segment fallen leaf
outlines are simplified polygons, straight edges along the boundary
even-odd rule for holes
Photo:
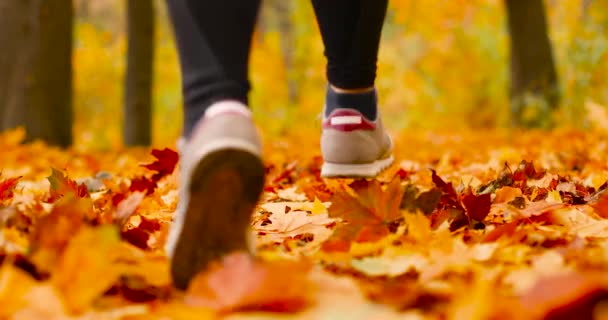
[[[69,178],[66,174],[59,170],[52,168],[51,175],[47,178],[50,183],[51,188],[50,193],[50,197],[49,202],[54,202],[61,197],[68,193],[72,193],[78,197],[84,198],[90,196],[87,186],[83,183],[79,184],[75,181]]]
[[[502,203],[509,202],[522,195],[521,189],[507,186],[503,187],[499,188],[501,189],[496,190],[494,201],[494,203]]]
[[[108,225],[94,228],[90,227],[84,228],[74,235],[61,257],[57,266],[57,272],[53,272],[51,282],[60,292],[69,311],[78,314],[83,312],[90,308],[92,302],[103,294],[119,278],[118,270],[108,258],[119,246],[118,230],[115,226]]]
[[[371,242],[379,240],[391,232],[392,224],[403,218],[399,209],[403,191],[400,185],[400,180],[396,178],[383,189],[382,185],[376,181],[369,182],[362,180],[351,186],[356,193],[356,197],[346,191],[336,192],[331,199],[332,205],[329,209],[329,217],[342,219],[344,222],[339,223],[331,238],[323,244],[323,249],[327,251],[340,250],[351,248],[343,243],[354,241],[361,242]]]
[[[598,302],[608,298],[608,292],[606,284],[606,279],[602,275],[590,274],[569,273],[550,276],[541,278],[531,289],[519,298],[523,307],[532,317],[546,319],[593,319],[593,309]]]
[[[0,201],[2,201],[10,199],[13,197],[13,191],[15,188],[17,184],[22,177],[20,175],[19,177],[9,178],[2,181],[0,181]]]
[[[153,149],[151,153],[157,160],[152,163],[148,164],[142,166],[148,169],[156,172],[152,177],[152,181],[157,182],[164,177],[168,175],[172,174],[178,162],[179,158],[178,153],[168,148],[160,150],[161,149]]]
[[[468,189],[468,192],[462,196],[461,200],[464,207],[468,216],[472,219],[478,221],[482,221],[489,214],[491,206],[491,194],[474,195],[470,189]]]
[[[216,264],[194,278],[187,291],[185,302],[192,306],[206,307],[225,312],[244,310],[284,312],[296,312],[301,310],[311,303],[310,299],[313,289],[307,275],[311,267],[308,263],[284,261],[256,261],[247,254],[243,253],[235,253],[223,258],[221,264]]]
[[[594,204],[592,206],[595,210],[595,211],[599,216],[603,218],[608,219],[608,193],[604,193],[604,195]]]

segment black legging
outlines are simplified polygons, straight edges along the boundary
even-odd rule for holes
[[[174,27],[181,66],[184,100],[184,134],[188,136],[192,128],[204,113],[207,107],[216,101],[224,99],[235,99],[247,104],[247,97],[250,87],[248,79],[248,61],[252,35],[260,3],[258,0],[167,0],[170,14]],[[377,56],[382,26],[387,8],[388,0],[312,0],[313,5],[325,47],[325,55],[327,59],[327,76],[329,83],[339,88],[348,89],[364,88],[373,86],[376,75]]]

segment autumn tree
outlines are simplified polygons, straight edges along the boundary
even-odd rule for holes
[[[42,139],[53,145],[66,146],[72,144],[72,55],[73,9],[71,0],[30,0],[26,1],[0,1],[0,130],[8,129],[20,126],[26,127],[28,140]]]
[[[551,125],[550,112],[559,104],[558,80],[549,37],[545,11],[543,0],[505,0],[508,19],[508,25],[511,41],[510,45],[511,59],[510,63],[511,81],[510,94],[513,123],[520,126],[546,127]]]
[[[127,145],[149,145],[151,140],[152,97],[154,42],[154,8],[153,1],[127,0],[127,29],[128,39],[127,68],[125,82],[124,111],[124,140]]]

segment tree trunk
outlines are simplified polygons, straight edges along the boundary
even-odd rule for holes
[[[26,128],[28,140],[41,139],[53,145],[66,146],[72,144],[72,29],[73,9],[71,0],[24,0],[20,1],[0,1],[0,41],[2,48],[0,55],[0,71],[2,75],[0,82],[0,95],[1,129],[7,129],[22,126]]]
[[[153,1],[147,0],[127,0],[128,32],[128,42],[127,65],[125,84],[125,109],[124,136],[125,144],[130,146],[137,145],[151,145],[151,115],[153,71],[154,33],[154,12]]]
[[[298,98],[297,84],[293,76],[293,72],[295,44],[295,33],[291,15],[293,6],[293,1],[275,0],[273,3],[275,11],[277,15],[278,24],[278,28],[281,40],[281,49],[285,67],[287,69],[288,97],[290,104],[294,105]]]
[[[510,95],[513,124],[520,126],[539,127],[547,127],[552,125],[551,112],[559,103],[559,87],[548,30],[543,0],[505,0],[508,18],[508,24],[511,40],[511,76]]]
[[[294,9],[293,2],[284,0],[267,0],[262,2],[261,12],[258,16],[257,27],[258,32],[256,32],[259,41],[262,41],[263,35],[269,31],[278,31],[280,39],[280,46],[283,63],[287,72],[287,87],[288,101],[292,106],[298,101],[298,91],[297,80],[294,76],[295,50],[296,41],[295,36],[295,29],[291,15]]]

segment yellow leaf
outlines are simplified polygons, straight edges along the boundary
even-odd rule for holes
[[[102,295],[117,279],[119,275],[118,268],[112,264],[108,258],[120,245],[117,229],[113,226],[102,226],[95,228],[89,227],[83,228],[74,236],[61,257],[57,267],[52,276],[51,282],[63,296],[67,309],[74,313],[80,313],[86,311],[94,300]]]
[[[10,317],[14,312],[27,305],[24,295],[35,285],[35,280],[23,271],[15,267],[10,263],[4,262],[0,268],[0,307],[0,319],[4,319]]]
[[[549,192],[546,199],[546,202],[551,203],[562,203],[562,200],[560,195],[558,191],[556,190],[552,190],[554,191]]]
[[[327,208],[316,196],[315,198],[311,212],[314,215],[327,214],[328,212]]]

